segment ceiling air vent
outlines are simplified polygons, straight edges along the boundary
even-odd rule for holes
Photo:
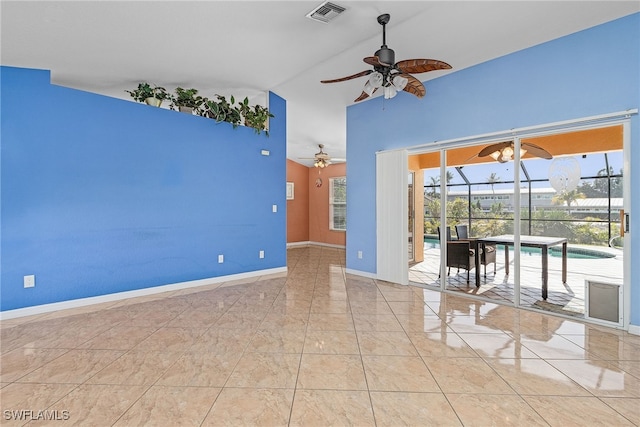
[[[339,15],[346,10],[345,8],[337,5],[333,3],[327,1],[319,5],[306,15],[306,17],[319,22],[327,23],[334,19]]]

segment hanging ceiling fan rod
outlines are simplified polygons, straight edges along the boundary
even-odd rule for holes
[[[390,20],[390,14],[383,14],[378,16],[377,21],[383,28],[383,35],[382,33],[383,39],[382,47],[386,48],[386,25]]]

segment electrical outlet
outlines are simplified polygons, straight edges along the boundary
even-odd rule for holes
[[[35,275],[25,275],[23,279],[23,284],[24,288],[31,288],[35,287]]]
[[[262,259],[264,258],[264,250],[260,250],[259,253],[259,258]]]
[[[224,261],[224,255],[218,255],[218,263],[223,263]]]
[[[362,251],[358,251],[357,253],[357,257],[358,259],[362,259],[363,257],[363,253]]]

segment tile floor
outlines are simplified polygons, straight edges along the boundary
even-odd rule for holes
[[[640,336],[566,319],[411,286],[404,287],[344,274],[344,251],[332,248],[308,247],[288,250],[288,273],[81,308],[2,322],[0,396],[2,426],[27,425],[132,426],[288,425],[295,426],[399,426],[403,425],[472,426],[540,425],[563,426],[640,426]],[[30,420],[40,417],[68,418],[61,420]]]

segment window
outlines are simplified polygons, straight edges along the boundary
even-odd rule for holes
[[[332,230],[346,231],[346,177],[329,178],[329,202],[330,210],[329,214],[330,220],[329,228]]]

